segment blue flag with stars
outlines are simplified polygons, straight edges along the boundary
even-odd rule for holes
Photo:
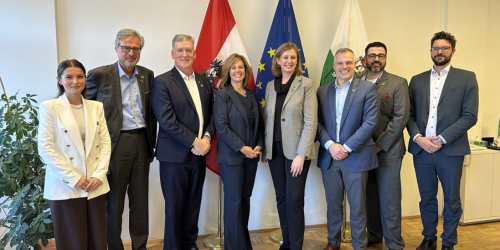
[[[267,40],[261,59],[259,63],[256,84],[255,90],[258,96],[260,111],[262,112],[265,105],[265,96],[266,86],[270,81],[275,79],[275,77],[272,73],[271,69],[275,51],[282,43],[291,42],[296,44],[299,49],[301,60],[301,66],[304,71],[303,75],[307,77],[308,75],[308,71],[297,25],[291,0],[279,0],[278,5],[273,20],[268,36]]]

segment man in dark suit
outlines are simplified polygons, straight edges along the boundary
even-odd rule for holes
[[[108,250],[124,250],[121,238],[122,220],[125,195],[128,191],[129,203],[129,225],[132,244],[132,249],[146,249],[149,228],[148,221],[148,192],[150,163],[153,159],[156,139],[157,124],[156,119],[151,109],[150,100],[151,87],[154,76],[152,70],[136,65],[139,60],[144,43],[144,39],[137,31],[130,29],[123,29],[118,32],[115,42],[115,50],[118,56],[118,62],[110,65],[99,67],[88,72],[86,87],[86,98],[99,101],[103,103],[108,128],[112,142],[112,152],[108,179],[110,187],[107,202],[107,234]]]
[[[460,197],[460,183],[464,155],[470,154],[467,132],[477,122],[478,104],[478,85],[474,72],[453,68],[450,64],[451,59],[455,52],[456,38],[449,33],[443,31],[434,34],[431,40],[431,57],[434,64],[431,70],[424,72],[413,77],[410,82],[409,91],[411,106],[410,116],[407,127],[410,137],[409,152],[413,154],[414,165],[421,199],[419,206],[424,229],[422,233],[424,239],[417,250],[436,249],[438,217],[438,203],[436,198],[438,187],[438,178],[441,183],[444,195],[443,226],[443,232],[441,236],[443,244],[442,249],[451,250],[457,243],[457,228],[462,212]]]
[[[340,237],[341,233],[344,187],[349,201],[351,223],[352,245],[355,250],[366,249],[367,241],[365,228],[366,223],[365,199],[368,170],[378,168],[374,142],[371,136],[375,129],[379,118],[379,100],[377,96],[377,89],[375,85],[369,82],[354,78],[356,62],[353,51],[345,47],[336,51],[333,65],[336,75],[336,81],[322,86],[317,90],[318,104],[318,123],[317,138],[320,142],[317,166],[321,168],[328,209],[327,214],[328,243],[324,250],[339,250],[341,241]]]
[[[369,170],[368,175],[366,202],[368,247],[382,243],[384,238],[387,249],[403,249],[405,244],[401,234],[401,183],[400,174],[403,157],[406,151],[403,132],[409,117],[410,110],[407,80],[385,71],[387,56],[387,47],[382,42],[374,42],[367,45],[365,49],[365,56],[367,71],[359,77],[362,79],[374,83],[377,87],[380,104],[380,118],[372,137],[374,141],[380,168]]]
[[[213,95],[209,80],[205,77],[193,71],[192,64],[196,56],[193,37],[186,35],[176,35],[172,41],[172,56],[176,65],[169,71],[156,77],[153,82],[151,103],[160,127],[158,139],[156,158],[160,161],[160,177],[162,190],[165,201],[165,217],[164,250],[174,250],[197,249],[196,244],[198,229],[198,222],[202,192],[206,170],[206,155],[210,148],[210,139],[214,133],[213,110]]]

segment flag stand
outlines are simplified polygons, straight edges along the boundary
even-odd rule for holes
[[[220,250],[224,249],[224,236],[222,232],[222,191],[223,193],[221,176],[219,176],[219,187],[218,208],[218,233],[209,236],[204,239],[204,246],[212,250]]]
[[[269,237],[272,242],[277,243],[281,245],[283,242],[282,232],[281,229],[276,229],[270,233]]]
[[[341,242],[346,243],[351,243],[352,238],[351,237],[351,232],[350,228],[347,228],[346,216],[347,204],[347,198],[345,190],[344,191],[343,212],[343,219],[341,229]]]

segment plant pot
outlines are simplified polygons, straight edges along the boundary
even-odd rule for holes
[[[41,242],[41,240],[38,241],[38,245],[40,245],[42,250],[56,250],[56,246],[55,239],[53,238],[49,239],[48,240],[48,244],[45,248]]]

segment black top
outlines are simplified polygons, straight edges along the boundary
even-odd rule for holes
[[[276,141],[282,141],[281,124],[281,117],[283,105],[291,85],[295,77],[294,73],[287,82],[286,84],[282,84],[282,77],[276,77],[274,83],[274,88],[277,93],[276,99],[275,112],[274,127],[274,131],[273,140]]]
[[[246,97],[242,95],[237,92],[239,94],[237,94],[241,102],[242,103],[246,113],[249,127],[250,139],[248,146],[249,145],[253,145],[253,138],[255,126],[255,114],[252,100],[249,99],[248,96]]]

